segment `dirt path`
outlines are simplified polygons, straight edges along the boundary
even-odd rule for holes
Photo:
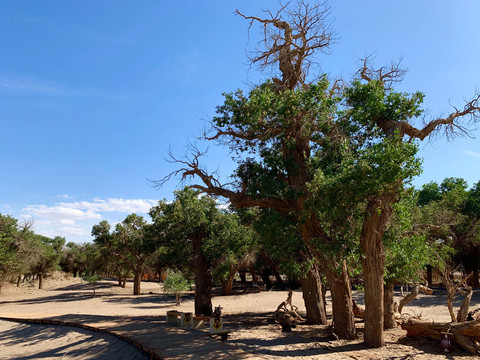
[[[291,333],[281,333],[279,325],[272,323],[272,312],[286,297],[286,292],[269,291],[259,293],[241,294],[225,297],[214,297],[213,304],[222,306],[227,325],[232,332],[229,343],[268,359],[276,360],[294,358],[305,360],[326,360],[355,359],[359,360],[402,359],[432,360],[449,359],[478,359],[456,349],[454,355],[440,353],[437,343],[429,340],[406,339],[404,330],[398,329],[386,333],[387,346],[381,349],[366,349],[361,343],[363,323],[357,323],[360,337],[358,341],[352,342],[339,341],[334,338],[327,327],[315,326],[300,326]],[[97,288],[97,296],[93,298],[91,289],[82,280],[58,276],[46,280],[45,290],[37,290],[33,284],[24,284],[19,288],[7,285],[0,296],[0,312],[21,313],[45,312],[49,313],[99,315],[124,317],[149,316],[163,318],[168,309],[177,309],[181,311],[193,311],[193,298],[191,294],[186,296],[181,306],[175,308],[173,298],[163,294],[160,283],[142,282],[142,295],[133,296],[131,283],[124,289],[117,287],[114,281],[103,281]],[[449,317],[445,300],[446,294],[437,290],[433,296],[422,295],[404,308],[404,313],[420,316],[424,319],[440,322],[449,322]],[[304,312],[302,295],[300,291],[294,291],[293,302]],[[480,307],[480,292],[475,292],[472,302],[472,308]],[[66,341],[67,337],[52,331],[53,337]],[[363,304],[361,293],[354,293],[359,304]],[[37,341],[29,346],[34,347],[42,346],[42,342]],[[461,299],[457,298],[455,305],[458,310]]]

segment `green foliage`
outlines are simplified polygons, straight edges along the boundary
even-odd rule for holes
[[[87,283],[91,285],[95,285],[102,279],[101,275],[93,274],[84,274],[83,276],[82,274],[82,279],[87,282]]]
[[[409,196],[405,196],[399,203],[394,204],[394,212],[390,227],[386,232],[384,238],[384,243],[386,256],[385,281],[408,283],[422,282],[422,272],[429,263],[430,265],[435,258],[434,252],[424,235],[411,231],[413,225],[412,210],[415,205],[415,199],[412,191],[408,191]]]
[[[179,305],[182,296],[185,292],[190,290],[191,286],[191,281],[181,272],[167,271],[167,275],[163,283],[163,288],[166,293],[170,295],[174,295],[176,297],[177,305]]]

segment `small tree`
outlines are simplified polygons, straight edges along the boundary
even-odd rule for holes
[[[175,295],[176,301],[176,306],[179,306],[181,302],[181,298],[183,294],[191,288],[191,281],[188,280],[182,272],[178,272],[168,271],[167,276],[163,284],[163,288],[166,293],[170,295]]]
[[[83,276],[82,274],[82,279],[88,283],[90,285],[92,285],[93,289],[93,297],[95,297],[96,291],[96,286],[99,280],[101,280],[101,276],[96,274],[84,274]]]

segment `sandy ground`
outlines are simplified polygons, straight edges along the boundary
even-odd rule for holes
[[[386,347],[379,349],[366,349],[362,344],[362,323],[358,322],[359,341],[348,341],[335,340],[327,326],[300,326],[290,333],[281,333],[279,324],[273,324],[272,313],[280,303],[286,299],[287,291],[266,291],[258,293],[243,293],[242,288],[236,287],[236,294],[226,297],[216,296],[212,299],[214,306],[221,305],[227,327],[231,332],[229,343],[268,359],[336,360],[345,359],[368,360],[379,359],[416,359],[420,360],[455,359],[475,359],[457,348],[453,354],[442,354],[435,341],[406,338],[405,331],[399,329],[386,332]],[[142,282],[142,295],[132,296],[132,283],[128,283],[125,289],[118,287],[115,281],[104,280],[97,287],[95,299],[90,286],[80,279],[58,274],[46,280],[44,290],[36,290],[36,284],[22,284],[19,288],[9,284],[5,285],[0,296],[0,313],[29,313],[78,314],[129,317],[164,317],[167,310],[193,311],[193,295],[188,293],[179,307],[174,306],[174,298],[163,294],[161,284],[153,282]],[[141,354],[125,353],[130,346],[120,340],[105,335],[59,326],[27,325],[0,321],[0,359],[141,359]],[[422,295],[404,308],[403,312],[437,322],[449,322],[445,292],[438,290],[433,296]],[[301,291],[294,291],[292,302],[304,311]],[[472,300],[472,308],[480,307],[480,292],[476,292]],[[362,293],[354,293],[358,304],[363,304]],[[458,308],[461,301],[459,297],[454,305]],[[87,357],[95,353],[96,357]]]

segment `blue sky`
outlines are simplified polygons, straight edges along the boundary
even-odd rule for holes
[[[159,199],[171,199],[178,182],[172,181],[158,191],[146,179],[159,179],[175,168],[166,161],[168,148],[178,155],[182,155],[188,140],[198,136],[222,99],[221,92],[244,88],[267,77],[248,65],[246,51],[254,49],[259,33],[253,29],[248,33],[248,22],[232,13],[236,8],[249,15],[261,15],[261,9],[277,9],[277,1],[164,1],[24,0],[3,2],[0,6],[0,169],[0,213],[34,222],[34,231],[50,236],[60,235],[77,242],[88,241],[92,225],[104,219],[114,223],[122,220],[131,212],[143,213]],[[357,59],[375,53],[377,65],[382,65],[401,56],[409,72],[399,88],[403,91],[422,91],[426,94],[425,105],[430,117],[444,116],[452,112],[452,105],[461,107],[480,85],[480,1],[474,0],[452,1],[448,0],[384,1],[333,0],[328,3],[332,8],[333,27],[339,38],[329,55],[319,54],[317,72],[327,72],[331,77],[351,78],[359,64]],[[449,143],[442,137],[421,143],[424,173],[414,182],[416,186],[450,176],[464,177],[470,185],[480,180],[480,131],[473,130],[476,139],[461,138]],[[210,170],[217,170],[225,179],[235,168],[225,149],[217,148],[212,143],[204,165]]]

